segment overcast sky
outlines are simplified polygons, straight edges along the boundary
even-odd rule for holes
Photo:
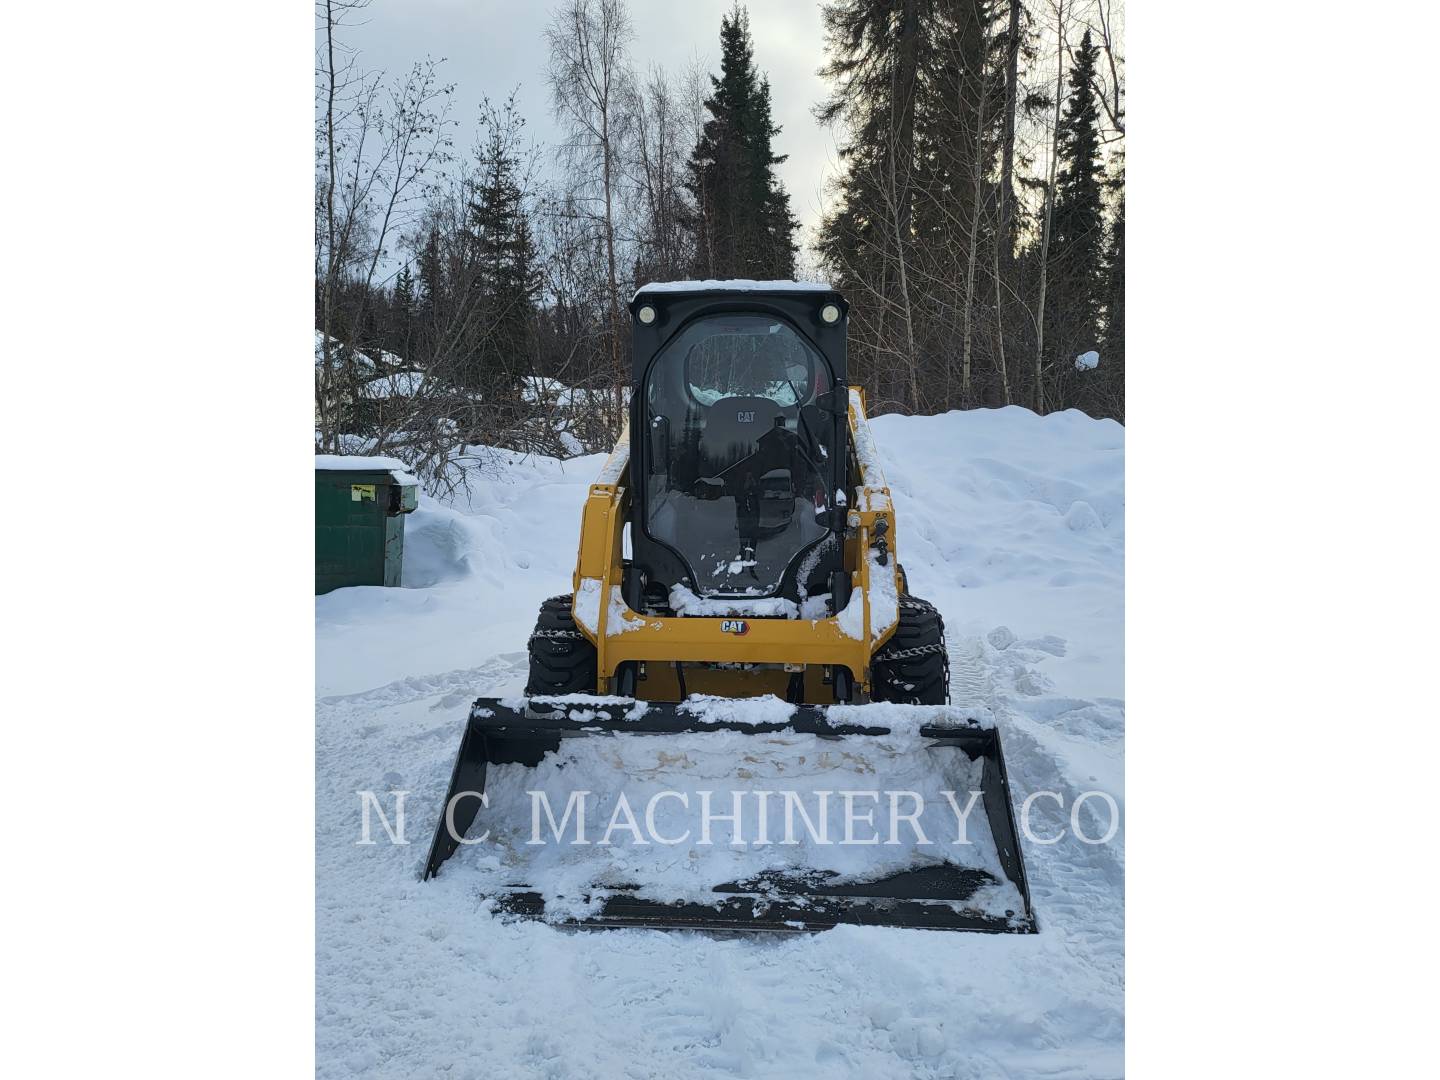
[[[468,150],[473,144],[475,110],[483,96],[499,102],[518,85],[518,103],[533,137],[546,145],[558,142],[561,134],[552,117],[545,74],[547,54],[542,34],[557,4],[519,0],[374,0],[342,34],[360,54],[361,67],[399,74],[424,56],[444,57],[447,78],[455,84],[456,147]],[[812,118],[811,107],[825,96],[826,85],[815,73],[823,61],[819,0],[759,0],[748,5],[757,66],[771,80],[773,116],[782,129],[774,144],[777,153],[790,155],[779,170],[808,243],[809,229],[821,216],[823,181],[836,172],[835,140]],[[675,75],[696,54],[712,72],[718,72],[720,19],[732,0],[628,0],[635,34],[630,56],[638,71],[658,63]]]

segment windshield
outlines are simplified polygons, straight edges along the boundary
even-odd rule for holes
[[[783,406],[793,406],[808,399],[815,364],[807,345],[785,323],[753,316],[714,317],[703,322],[704,335],[688,347],[685,358],[686,381],[689,393],[700,405],[712,406],[726,397],[757,396]]]
[[[648,436],[645,523],[648,535],[672,547],[687,561],[701,596],[764,596],[776,593],[790,561],[828,533],[822,514],[829,509],[831,428],[813,402],[829,388],[828,366],[811,345],[785,321],[761,314],[716,315],[692,322],[662,350],[650,368],[646,390]]]

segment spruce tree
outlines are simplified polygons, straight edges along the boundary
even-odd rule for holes
[[[432,225],[427,233],[425,242],[419,253],[417,261],[418,266],[419,292],[417,304],[417,317],[422,327],[428,332],[435,324],[443,286],[443,272],[439,228]]]
[[[416,303],[414,277],[407,262],[399,272],[390,298],[386,348],[407,361],[411,360],[411,335]]]
[[[1102,398],[1085,410],[1096,416],[1109,416],[1124,423],[1125,341],[1125,213],[1123,157],[1115,175],[1109,182],[1115,201],[1103,273],[1104,327],[1100,343]]]
[[[712,92],[704,104],[710,116],[691,158],[689,188],[696,205],[696,274],[707,277],[790,278],[794,271],[796,220],[789,209],[789,198],[773,169],[786,158],[773,152],[772,140],[781,130],[772,120],[769,82],[756,69],[747,11],[737,4],[721,21],[721,75],[711,76]]]
[[[520,376],[528,371],[532,352],[536,301],[540,285],[540,273],[529,216],[519,178],[518,136],[523,123],[510,101],[499,112],[484,104],[478,174],[468,210],[467,240],[472,338],[471,347],[461,372],[463,382],[490,395],[507,396],[518,392]]]
[[[1124,261],[1125,239],[1125,212],[1123,171],[1116,183],[1117,200],[1105,262],[1104,298],[1105,320],[1102,361],[1115,361],[1123,371],[1125,332],[1125,268]]]
[[[1096,63],[1099,53],[1087,28],[1075,55],[1075,62],[1068,75],[1068,92],[1060,124],[1059,155],[1050,256],[1054,303],[1047,305],[1047,343],[1054,342],[1055,354],[1062,365],[1079,352],[1097,347],[1104,288],[1105,239],[1102,203],[1103,176],[1100,155],[1098,107],[1094,92]]]
[[[977,370],[993,336],[979,326],[989,307],[980,295],[990,261],[987,219],[1004,115],[1003,59],[997,51],[996,8],[986,0],[831,0],[822,6],[827,61],[820,74],[831,82],[831,94],[814,110],[821,124],[836,124],[846,137],[839,150],[845,170],[836,183],[835,211],[822,222],[816,246],[833,282],[852,296],[852,368],[875,396],[914,409],[950,401],[951,380],[964,387],[971,357]]]

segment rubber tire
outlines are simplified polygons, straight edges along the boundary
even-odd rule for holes
[[[927,601],[902,594],[899,599],[899,619],[896,631],[872,659],[872,701],[931,705],[948,704],[949,666],[945,645],[943,620],[936,608]],[[888,659],[891,654],[926,645],[939,645],[938,649],[903,659]]]
[[[568,594],[547,599],[540,608],[535,632],[528,641],[529,675],[525,690],[526,695],[559,695],[575,693],[595,694],[597,684],[597,659],[594,645],[578,631],[572,615],[572,596]],[[567,635],[556,638],[555,633]]]

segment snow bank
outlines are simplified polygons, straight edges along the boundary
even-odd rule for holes
[[[1123,698],[1124,504],[1124,427],[1112,420],[1095,420],[1073,409],[1040,417],[1027,409],[1012,407],[930,416],[879,416],[870,421],[879,458],[886,472],[895,512],[894,542],[913,593],[939,606],[949,635],[982,635],[1003,624],[1023,637],[1055,636],[1077,644],[1047,664],[1056,685],[1075,698]]]

